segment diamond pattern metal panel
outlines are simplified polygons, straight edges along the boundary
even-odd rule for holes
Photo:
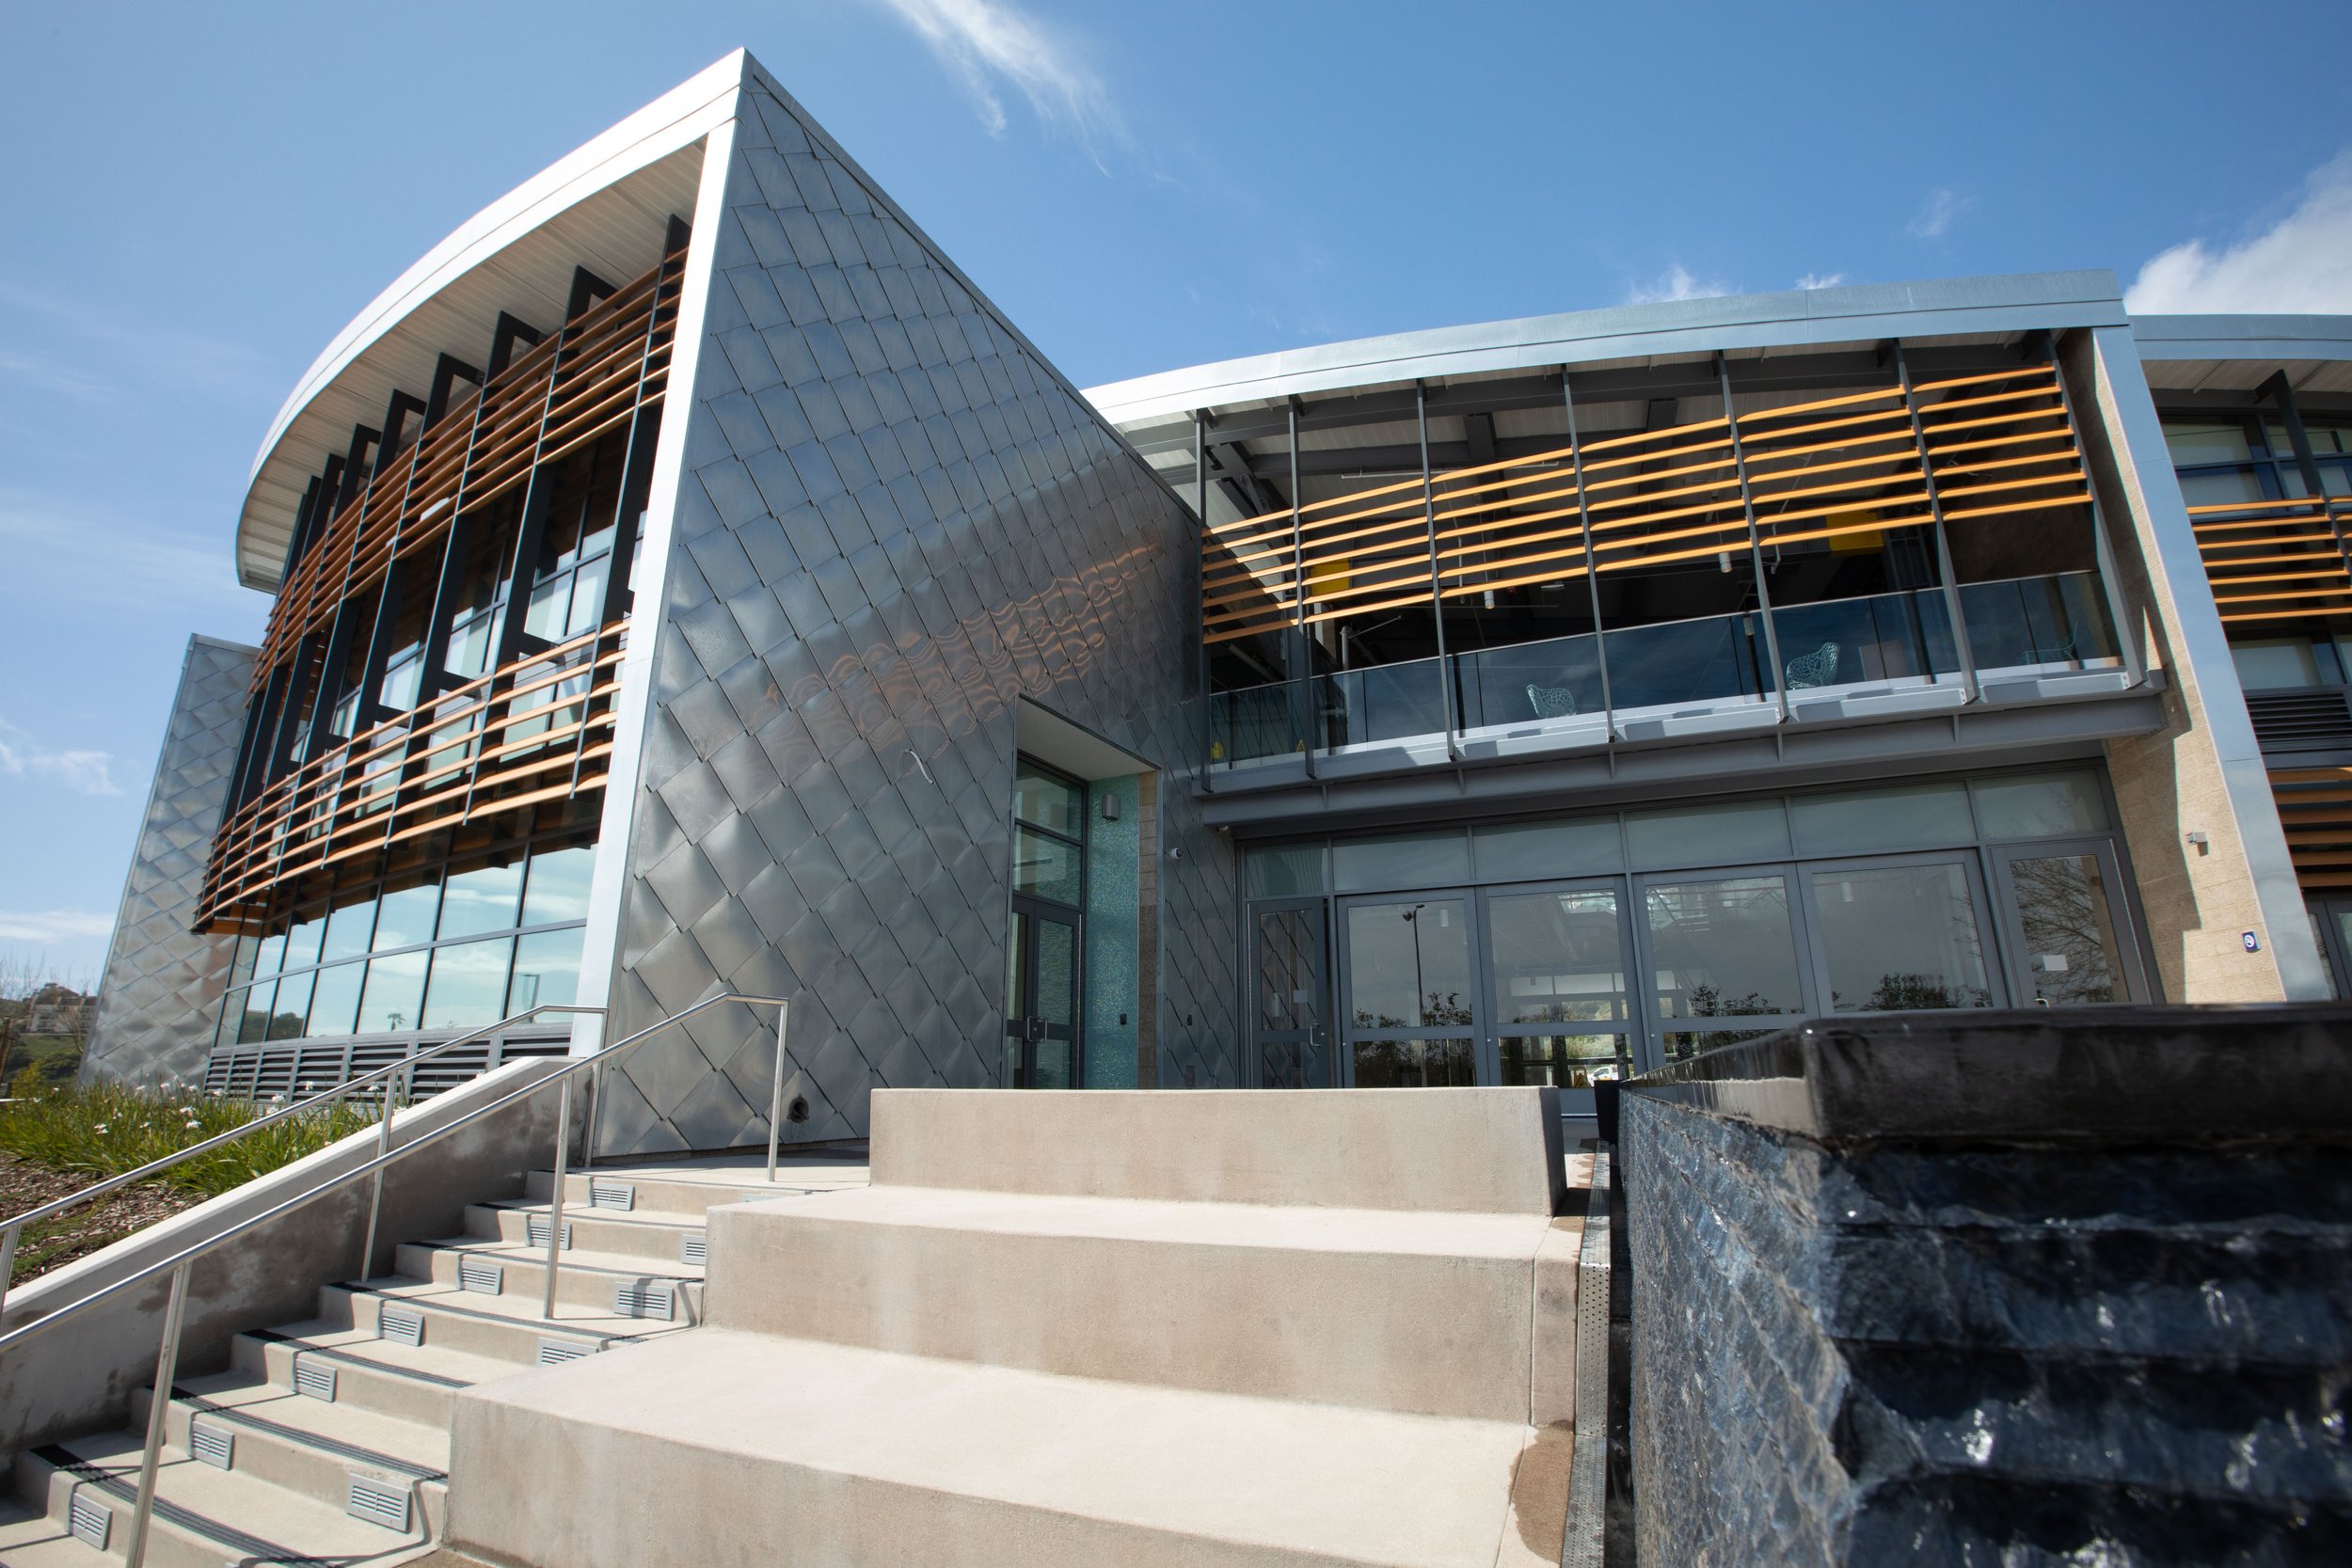
[[[809,1117],[784,1130],[795,1141],[861,1134],[876,1085],[992,1085],[999,1074],[1017,699],[1026,695],[1163,767],[1161,843],[1184,849],[1160,874],[1162,1083],[1235,1084],[1232,855],[1200,821],[1182,779],[1191,747],[1190,516],[1091,408],[769,80],[755,71],[743,93],[722,212],[697,214],[697,243],[717,245],[652,668],[654,708],[640,766],[612,1035],[724,986],[794,995],[786,1099],[806,1098]],[[615,1153],[764,1138],[773,1017],[726,1008],[685,1037],[653,1042],[624,1065],[601,1147]]]
[[[190,640],[103,975],[83,1069],[84,1075],[138,1082],[198,1080],[214,1039],[235,939],[198,935],[189,930],[242,734],[256,649],[199,636]]]

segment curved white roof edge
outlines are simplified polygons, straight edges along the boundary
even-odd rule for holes
[[[1197,409],[1385,383],[1651,356],[1785,346],[1858,339],[2126,324],[2114,274],[2097,269],[1818,289],[1634,305],[1374,337],[1180,369],[1100,386],[1086,393],[1106,419],[1121,426]]]
[[[356,315],[304,373],[271,424],[253,461],[237,535],[237,573],[244,585],[268,591],[276,588],[279,561],[256,547],[256,530],[275,522],[280,555],[290,517],[278,517],[263,492],[263,477],[289,434],[321,393],[350,372],[385,337],[429,302],[580,203],[671,154],[694,145],[734,115],[749,55],[739,48],[619,122],[482,209],[405,271]],[[319,464],[307,460],[297,466],[311,473]]]

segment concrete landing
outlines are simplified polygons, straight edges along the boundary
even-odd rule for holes
[[[1533,1431],[1523,1423],[1416,1416],[1060,1376],[713,1328],[608,1354],[586,1378],[579,1366],[524,1374],[460,1402],[454,1448],[487,1462],[467,1469],[453,1499],[452,1539],[464,1549],[516,1561],[601,1568],[740,1560],[748,1543],[778,1568],[894,1563],[1149,1568],[1305,1568],[1309,1565],[1462,1568],[1556,1562],[1566,1499],[1566,1430]],[[562,1474],[560,1489],[532,1480]]]

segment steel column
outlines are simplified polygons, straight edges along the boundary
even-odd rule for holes
[[[1592,532],[1593,525],[1581,463],[1581,445],[1573,404],[1573,390],[1570,373],[1564,366],[1561,374],[1563,402],[1566,417],[1568,440],[1579,515],[1602,696],[1604,723],[1613,745],[1615,737],[1613,697],[1608,672],[1600,599],[1597,589],[1597,565]]]
[[[1903,345],[1896,339],[1894,348],[1900,386],[1928,498],[1947,615],[1955,641],[1955,652],[1961,663],[1964,702],[1979,700],[1980,685],[1964,618],[1937,481],[1924,436],[1924,428]]]
[[[1791,713],[1787,689],[1787,673],[1782,662],[1763,564],[1749,478],[1740,439],[1725,356],[1719,351],[1715,356],[1726,423],[1749,539],[1754,586],[1757,596],[1772,688],[1782,720],[1787,722]]]
[[[1444,636],[1442,597],[1435,526],[1433,477],[1430,467],[1425,385],[1416,379],[1415,389],[1418,439],[1427,539],[1438,671],[1449,760],[1459,761],[1460,755],[1455,736],[1458,729],[1453,694],[1453,682]]]

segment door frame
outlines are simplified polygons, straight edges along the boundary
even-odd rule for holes
[[[1246,904],[1249,965],[1244,974],[1249,1053],[1246,1069],[1251,1087],[1267,1087],[1263,1067],[1266,1031],[1257,988],[1263,981],[1262,947],[1263,937],[1262,922],[1266,915],[1297,912],[1307,914],[1316,942],[1311,999],[1316,1022],[1310,1025],[1304,1044],[1314,1044],[1311,1037],[1319,1032],[1331,1064],[1331,1083],[1306,1087],[1339,1087],[1341,1046],[1334,1037],[1334,999],[1337,994],[1330,899],[1320,894],[1273,899],[1252,900]],[[1297,1031],[1282,1030],[1270,1033],[1288,1035]]]
[[[1476,888],[1473,960],[1478,965],[1474,1020],[1478,1026],[1476,1050],[1477,1080],[1481,1085],[1500,1085],[1500,1039],[1574,1034],[1614,1035],[1620,1042],[1617,1053],[1620,1077],[1631,1073],[1648,1024],[1642,996],[1641,958],[1633,942],[1629,878],[1620,872],[1540,882],[1489,884]],[[1614,899],[1620,960],[1624,974],[1626,1017],[1607,1028],[1581,1027],[1573,1022],[1548,1025],[1502,1023],[1488,941],[1490,902],[1495,898],[1607,891]],[[1594,1090],[1559,1087],[1562,1116],[1590,1118],[1597,1114]]]
[[[1011,1006],[1024,993],[1035,999],[1041,945],[1034,938],[1034,924],[1048,920],[1070,927],[1073,932],[1072,1019],[1069,1027],[1072,1089],[1085,1086],[1085,1060],[1084,918],[1082,910],[1018,892],[1010,898],[1010,917],[1016,926],[1025,919],[1032,923],[1032,939],[1021,947],[1024,974],[1012,976],[1015,990],[1007,998],[1006,1033],[1013,1036],[1016,1021],[1025,1026],[1020,1030],[1020,1050],[1011,1088],[1031,1088],[1036,1086],[1036,1047],[1042,1037],[1028,1029],[1029,1015],[1013,1015]]]
[[[1357,906],[1457,902],[1464,911],[1471,1020],[1466,1024],[1373,1030],[1379,1038],[1404,1041],[1469,1038],[1472,1048],[1472,1084],[1494,1083],[1484,1059],[1486,1017],[1480,973],[1484,958],[1478,918],[1479,905],[1474,886],[1342,895],[1333,896],[1328,939],[1334,950],[1335,1086],[1356,1088],[1356,1033],[1347,1006],[1352,998],[1352,954],[1346,937],[1347,913]]]
[[[2131,887],[2124,881],[2113,835],[2013,841],[1986,847],[1996,910],[1994,930],[2006,952],[2005,970],[2017,1006],[2031,1006],[2034,988],[2025,965],[2026,947],[2016,908],[2012,865],[2017,861],[2089,855],[2095,858],[2108,887],[2107,901],[2124,994],[2118,1003],[2146,1005],[2154,1000]]]

